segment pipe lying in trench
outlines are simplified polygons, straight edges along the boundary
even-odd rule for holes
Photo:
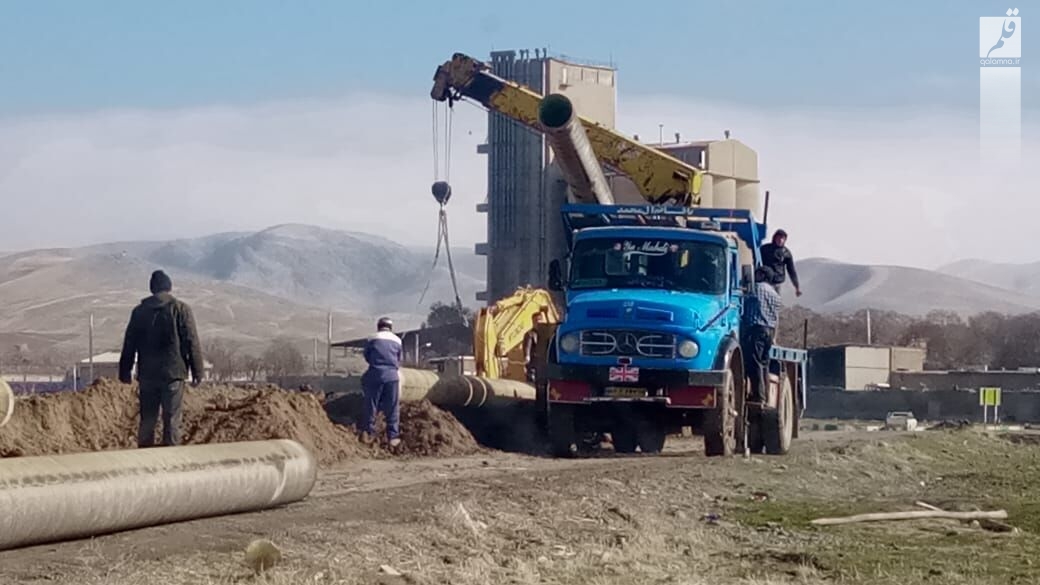
[[[185,446],[18,458],[0,459],[0,550],[97,535],[174,522],[265,509],[302,500],[310,493],[317,479],[317,464],[309,450],[291,439],[262,441]]]
[[[405,402],[418,401],[425,399],[438,406],[449,407],[478,407],[491,406],[521,400],[535,400],[535,389],[531,384],[507,379],[492,379],[473,376],[453,375],[441,375],[432,371],[401,368],[400,400]]]

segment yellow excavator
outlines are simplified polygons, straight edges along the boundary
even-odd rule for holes
[[[549,292],[543,289],[522,286],[511,295],[500,300],[488,307],[481,308],[476,319],[474,330],[474,352],[476,375],[488,378],[503,378],[521,381],[529,381],[527,366],[528,349],[526,342],[538,325],[556,325],[560,320],[560,314]]]

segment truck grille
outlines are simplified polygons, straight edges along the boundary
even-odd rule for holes
[[[671,334],[647,331],[615,330],[591,330],[581,332],[580,355],[592,356],[644,357],[648,358],[671,359],[675,358],[675,336]]]

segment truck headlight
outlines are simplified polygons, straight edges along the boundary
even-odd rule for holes
[[[573,353],[577,352],[580,346],[580,339],[578,335],[574,333],[569,333],[561,337],[560,342],[560,349],[567,353]]]
[[[697,343],[691,340],[684,340],[679,344],[677,349],[680,356],[687,359],[695,357],[699,351],[699,347]]]

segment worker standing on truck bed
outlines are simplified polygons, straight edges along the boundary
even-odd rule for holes
[[[363,442],[370,442],[374,437],[374,419],[377,411],[383,412],[386,422],[388,443],[391,448],[400,446],[399,409],[400,376],[399,371],[402,358],[402,340],[392,332],[392,322],[387,316],[378,320],[376,333],[367,340],[364,349],[364,355],[368,368],[362,378],[364,402],[363,418],[360,429]]]
[[[136,359],[139,388],[139,403],[140,415],[138,442],[140,448],[150,447],[154,444],[157,421],[161,409],[163,421],[162,443],[166,446],[180,445],[181,407],[184,383],[190,373],[193,384],[197,385],[202,379],[204,366],[200,343],[191,309],[188,305],[172,296],[172,280],[160,269],[151,274],[150,285],[151,296],[146,298],[133,310],[125,333],[119,368],[119,380],[126,384],[131,383],[134,364]]]
[[[786,279],[788,272],[798,297],[802,294],[792,254],[786,246],[787,232],[779,228],[774,234],[771,242],[764,245],[760,248],[763,265],[772,271],[771,282],[779,293],[781,285]]]
[[[781,297],[772,284],[776,276],[768,267],[758,267],[755,273],[755,284],[753,292],[745,298],[745,314],[744,338],[742,344],[745,366],[748,372],[752,390],[750,402],[766,403],[769,357],[782,303]]]

